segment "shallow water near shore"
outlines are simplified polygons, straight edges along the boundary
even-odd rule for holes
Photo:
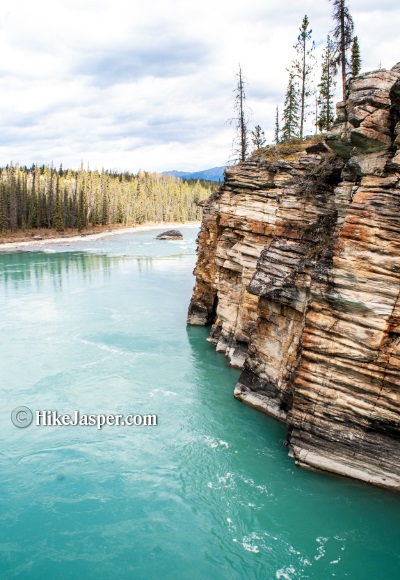
[[[239,375],[206,339],[209,329],[186,326],[186,315],[194,280],[196,227],[183,227],[184,241],[155,241],[158,230],[119,235],[94,241],[73,242],[0,255],[1,404],[0,499],[0,578],[68,578],[258,579],[337,578],[364,579],[397,577],[400,563],[400,495],[353,481],[297,469],[283,444],[286,427],[233,399],[233,389]],[[157,427],[38,427],[16,428],[10,421],[11,411],[18,405],[70,414],[77,410],[90,414],[157,414]]]

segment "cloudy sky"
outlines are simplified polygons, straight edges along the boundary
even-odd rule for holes
[[[243,2],[228,0],[88,0],[5,0],[2,4],[0,45],[0,165],[13,161],[23,164],[50,163],[76,168],[82,161],[94,168],[161,171],[170,169],[197,170],[225,164],[230,157],[233,129],[225,122],[231,117],[235,75],[240,61],[248,83],[246,88],[249,106],[252,112],[250,125],[261,124],[269,141],[273,136],[275,107],[282,104],[287,81],[287,69],[295,55],[293,47],[303,16],[308,14],[319,55],[332,24],[330,3],[326,0],[247,0]],[[391,67],[400,60],[400,9],[398,0],[349,0],[360,42],[363,61],[362,71]]]

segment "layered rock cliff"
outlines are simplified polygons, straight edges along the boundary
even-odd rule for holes
[[[288,450],[298,465],[345,475],[393,489],[400,489],[400,67],[399,63],[391,71],[381,70],[357,76],[351,83],[348,101],[338,104],[336,124],[324,143],[284,146],[263,150],[248,161],[226,170],[224,185],[206,202],[199,240],[195,287],[189,310],[188,324],[211,324],[210,340],[229,357],[231,364],[243,370],[235,390],[237,398],[288,424]]]

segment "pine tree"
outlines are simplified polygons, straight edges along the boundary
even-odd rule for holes
[[[329,35],[327,38],[327,43],[322,56],[322,70],[321,79],[319,85],[319,96],[318,103],[320,107],[317,124],[321,132],[322,131],[329,131],[334,120],[334,107],[333,103],[334,91],[336,84],[334,80],[335,68],[333,63],[334,57],[334,46]]]
[[[7,219],[6,199],[5,192],[0,190],[0,231],[5,230],[6,230],[8,226]]]
[[[264,130],[263,132],[260,126],[261,125],[257,125],[251,133],[251,140],[254,146],[254,150],[258,150],[265,146],[266,142]]]
[[[64,231],[64,218],[63,214],[64,214],[62,202],[62,198],[57,190],[54,211],[53,226],[56,230],[60,232]]]
[[[279,108],[277,105],[276,110],[275,127],[274,138],[275,144],[279,144],[280,140],[280,133],[281,133],[279,121]]]
[[[8,206],[9,224],[12,231],[17,229],[17,214],[18,210],[17,205],[17,192],[15,171],[15,167],[11,162],[9,170],[9,181],[8,185],[9,191],[9,202]]]
[[[109,217],[109,213],[108,202],[107,193],[106,189],[103,193],[102,204],[102,214],[101,221],[102,225],[106,225],[108,223]]]
[[[49,172],[46,167],[45,173],[46,179],[46,186],[48,181],[49,181],[47,191],[47,208],[46,206],[47,212],[46,220],[47,222],[47,227],[51,227],[53,221],[54,213],[54,199],[53,182],[53,178],[55,171],[52,163]],[[49,180],[48,179],[49,176]]]
[[[312,31],[309,27],[309,21],[307,15],[305,15],[300,29],[300,33],[295,48],[299,56],[294,63],[295,76],[299,80],[300,94],[300,116],[299,127],[300,139],[303,139],[304,125],[309,98],[313,93],[311,85],[313,67],[315,60],[313,53],[315,45],[311,38]]]
[[[245,161],[247,156],[249,146],[248,137],[248,121],[246,117],[246,103],[245,84],[246,82],[243,75],[241,66],[239,64],[239,70],[236,76],[237,80],[237,84],[234,90],[235,94],[234,104],[234,108],[236,115],[234,118],[230,120],[230,123],[235,125],[236,131],[237,133],[234,142],[234,161],[241,162]]]
[[[361,60],[359,44],[357,35],[356,37],[355,35],[352,46],[351,64],[352,74],[354,77],[360,74],[361,66]]]
[[[295,80],[295,75],[293,71],[289,71],[289,79],[285,99],[283,115],[283,126],[281,136],[281,141],[287,142],[299,137],[299,90],[298,85]]]
[[[342,84],[342,91],[343,101],[346,100],[346,82],[349,65],[348,56],[348,52],[352,46],[354,30],[354,23],[348,7],[346,4],[346,0],[331,0],[333,7],[333,12],[332,16],[336,24],[332,32],[334,40],[335,56],[333,62],[336,73],[339,67],[341,68]]]

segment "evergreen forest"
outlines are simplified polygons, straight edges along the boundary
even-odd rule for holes
[[[207,198],[218,185],[214,183],[186,181],[173,176],[157,174],[143,171],[136,174],[110,171],[93,171],[82,167],[77,171],[35,165],[29,168],[12,164],[0,169],[0,232],[37,228],[53,228],[59,231],[69,228],[83,229],[89,226],[123,224],[121,225],[141,224],[147,222],[187,222],[201,219],[202,210],[198,203]]]

